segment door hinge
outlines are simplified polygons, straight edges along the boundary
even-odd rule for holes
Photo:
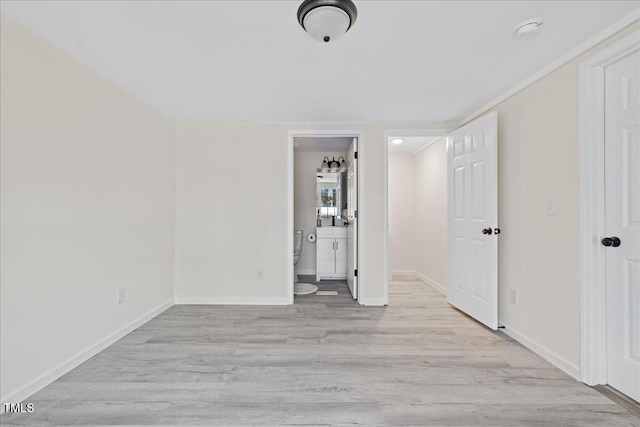
[[[358,159],[358,152],[354,152],[354,158],[357,159]]]
[[[354,277],[357,277],[358,276],[358,272],[357,269],[354,269]]]
[[[354,218],[358,218],[358,212],[356,209],[354,212]]]

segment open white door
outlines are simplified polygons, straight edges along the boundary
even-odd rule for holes
[[[347,283],[354,299],[357,299],[358,295],[357,257],[358,251],[357,243],[358,241],[358,229],[357,225],[358,219],[357,211],[358,207],[358,178],[357,161],[358,139],[354,137],[348,152],[348,164],[347,177],[348,181],[347,198],[348,219],[347,238],[347,243],[348,247],[347,254]]]
[[[497,329],[498,305],[498,281],[497,270],[498,240],[497,171],[497,112],[492,112],[454,131],[447,139],[448,197],[447,290],[448,302],[492,329]]]

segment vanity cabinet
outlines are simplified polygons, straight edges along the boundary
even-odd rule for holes
[[[316,252],[316,281],[323,279],[345,279],[347,276],[347,240],[346,227],[326,227],[317,229]]]

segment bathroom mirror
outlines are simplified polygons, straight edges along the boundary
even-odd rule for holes
[[[344,173],[337,172],[333,173],[329,172],[325,173],[317,172],[317,211],[320,217],[325,218],[333,216],[340,218],[346,199],[344,186],[346,182],[343,177]]]

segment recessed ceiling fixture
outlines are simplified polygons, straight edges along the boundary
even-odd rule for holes
[[[355,22],[357,17],[357,9],[354,3],[350,0],[305,0],[300,6],[297,13],[297,17],[300,24],[313,38],[320,41],[329,42],[338,38],[349,30]]]
[[[514,28],[514,33],[517,38],[523,40],[532,36],[539,32],[541,25],[542,27],[543,21],[539,18],[532,18],[521,22]]]
[[[403,139],[399,138],[394,138],[396,139],[392,139],[391,141],[394,145],[398,145],[402,143],[403,143]]]

